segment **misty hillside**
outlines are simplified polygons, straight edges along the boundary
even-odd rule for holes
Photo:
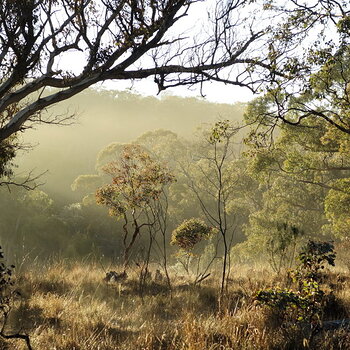
[[[211,122],[221,119],[229,119],[233,121],[242,121],[244,103],[238,103],[234,105],[211,103],[200,99],[169,96],[160,99],[153,97],[144,97],[125,91],[99,91],[91,89],[79,95],[55,106],[48,111],[49,115],[74,115],[73,125],[57,127],[56,125],[40,125],[37,129],[27,130],[23,137],[23,142],[31,144],[33,148],[19,155],[17,161],[19,174],[34,169],[35,175],[48,171],[41,178],[41,182],[45,182],[44,190],[57,195],[64,194],[74,200],[74,194],[69,187],[77,176],[83,173],[91,173],[94,169],[97,153],[111,142],[129,142],[135,139],[147,131],[159,129],[168,129],[185,138],[191,138],[202,123]]]

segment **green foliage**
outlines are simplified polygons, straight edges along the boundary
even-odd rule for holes
[[[336,255],[334,251],[334,247],[333,243],[329,242],[317,242],[309,240],[307,244],[303,247],[298,257],[299,262],[300,262],[297,270],[296,277],[300,280],[313,281],[318,282],[320,279],[320,270],[324,269],[326,264],[331,266],[335,266],[335,261]]]
[[[134,143],[140,145],[146,149],[152,156],[159,160],[166,161],[172,168],[176,168],[176,162],[183,157],[186,153],[185,140],[180,138],[180,136],[170,130],[158,129],[157,130],[151,131],[146,132],[137,138]]]
[[[347,87],[349,80],[349,41],[348,18],[349,6],[348,2],[316,1],[311,5],[307,3],[303,5],[297,1],[278,6],[277,1],[273,1],[272,12],[279,13],[283,19],[283,25],[278,21],[272,31],[271,43],[269,47],[269,54],[272,67],[283,72],[283,76],[276,76],[272,71],[270,83],[265,85],[265,95],[261,97],[260,101],[267,99],[269,104],[263,103],[263,108],[258,109],[262,114],[256,116],[263,125],[267,125],[273,128],[280,122],[297,126],[301,126],[300,130],[308,126],[316,120],[323,126],[332,126],[345,133],[349,133],[349,103]],[[318,39],[310,41],[310,37]]]
[[[146,262],[148,263],[155,234],[163,229],[167,220],[167,209],[164,210],[163,201],[166,201],[165,188],[170,184],[175,181],[175,177],[166,166],[155,160],[140,145],[126,145],[123,148],[118,160],[107,164],[103,169],[104,172],[112,177],[112,183],[100,187],[96,192],[96,200],[97,204],[105,206],[109,209],[109,215],[123,221],[122,234],[122,239],[124,250],[124,269],[128,267],[131,251],[135,247],[135,243],[140,237],[142,232],[147,228],[149,235],[149,245]],[[157,225],[157,229],[153,228]]]
[[[298,292],[282,289],[272,289],[260,291],[256,294],[256,300],[260,303],[269,307],[277,313],[280,319],[281,325],[287,329],[300,326],[305,326],[305,322],[309,323],[313,328],[320,324],[322,316],[322,309],[324,297],[324,293],[315,282],[308,282],[303,291],[302,292]]]
[[[15,143],[11,142],[11,139],[3,141],[0,144],[0,181],[2,177],[7,177],[13,175],[13,168],[12,170],[13,165],[12,161],[16,154],[17,149],[18,145]]]
[[[227,138],[232,136],[232,134],[234,131],[229,120],[222,120],[224,121],[219,121],[215,123],[213,128],[210,131],[208,141],[212,144],[223,142],[223,140]]]
[[[312,326],[318,325],[322,320],[322,312],[325,299],[325,292],[321,289],[320,282],[320,270],[324,269],[325,264],[334,266],[335,255],[333,243],[327,242],[321,242],[309,241],[301,250],[298,256],[299,265],[296,270],[292,271],[290,274],[296,284],[296,290],[276,289],[261,290],[256,293],[256,300],[261,304],[266,305],[278,312],[284,325],[289,322],[295,325],[300,322],[310,322]]]
[[[171,243],[173,245],[177,245],[185,251],[189,251],[193,249],[197,243],[201,242],[204,239],[210,239],[217,231],[217,230],[207,225],[203,220],[196,218],[185,220],[172,232]]]
[[[33,208],[33,210],[37,210],[41,212],[46,212],[47,214],[51,210],[53,205],[53,201],[49,196],[48,194],[43,191],[37,189],[35,190],[25,192],[23,199],[24,204]]]
[[[264,245],[267,250],[272,252],[279,249],[277,242],[284,239],[277,227],[280,222],[285,222],[291,227],[297,227],[300,232],[311,232],[311,238],[318,239],[319,233],[332,237],[346,237],[349,230],[349,186],[348,181],[350,165],[349,149],[349,137],[334,127],[323,123],[321,119],[311,118],[304,118],[302,128],[284,124],[277,130],[273,126],[273,114],[267,112],[275,102],[273,95],[267,95],[257,101],[253,101],[247,109],[246,116],[247,120],[252,123],[256,121],[251,134],[246,141],[249,146],[247,153],[249,174],[258,181],[262,196],[258,209],[250,215],[246,231],[249,240],[255,236],[261,236],[260,242],[265,241]],[[314,84],[323,84],[325,79],[317,77]],[[273,128],[275,134],[270,134]]]
[[[104,172],[103,169],[104,166],[107,166],[108,163],[115,160],[116,156],[118,157],[123,151],[124,147],[128,146],[127,145],[127,144],[117,142],[113,142],[108,145],[99,151],[97,156],[95,168],[99,173]]]
[[[294,321],[305,321],[310,313],[313,303],[309,298],[303,296],[299,293],[290,290],[280,289],[270,289],[258,291],[255,298],[260,303],[282,312],[284,317],[290,320],[294,319]],[[287,319],[283,320],[287,322]]]
[[[199,217],[202,213],[195,197],[190,192],[184,177],[179,176],[179,164],[187,162],[192,165],[196,160],[188,158],[188,153],[196,147],[193,138],[194,129],[204,122],[212,124],[219,115],[241,120],[244,104],[231,105],[210,103],[200,99],[168,96],[162,98],[146,97],[126,91],[99,91],[92,89],[76,96],[69,102],[64,102],[52,108],[52,115],[64,115],[68,112],[73,114],[72,106],[77,106],[79,122],[66,128],[54,128],[44,125],[34,132],[30,130],[23,134],[24,142],[35,144],[35,148],[17,158],[21,173],[34,169],[36,173],[49,170],[39,181],[45,183],[40,189],[48,194],[53,201],[49,211],[33,210],[36,205],[33,201],[23,201],[25,193],[17,195],[18,189],[12,188],[12,195],[1,192],[0,209],[0,238],[7,256],[20,258],[30,252],[30,256],[45,257],[52,254],[64,256],[79,256],[96,252],[112,258],[119,255],[123,245],[121,236],[114,233],[123,231],[122,222],[110,217],[104,207],[96,205],[95,191],[105,184],[111,184],[111,177],[103,172],[102,168],[112,161],[118,161],[124,147],[128,144],[140,144],[153,160],[166,165],[177,178],[177,182],[172,182],[167,189],[169,218],[165,240],[169,241],[172,230],[187,217]],[[138,240],[138,246],[146,243],[146,235]],[[71,204],[80,204],[78,209],[70,208]],[[85,135],[94,135],[87,143]],[[101,116],[96,124],[96,115]]]
[[[349,2],[316,1],[313,5],[301,6],[301,2],[291,2],[280,7],[273,1],[270,10],[279,12],[286,21],[274,29],[272,43],[269,48],[272,63],[283,66],[284,77],[274,76],[270,84],[266,85],[265,94],[249,103],[245,116],[247,122],[253,125],[250,136],[246,141],[250,147],[249,171],[260,183],[268,188],[260,216],[264,217],[278,209],[280,218],[294,216],[301,219],[288,222],[307,232],[321,232],[329,236],[346,237],[349,231],[349,172],[350,168],[349,135],[350,105],[349,101],[350,59],[348,21]],[[294,46],[303,48],[301,57],[298,52],[288,52],[288,58],[282,59],[283,48]],[[255,226],[257,232],[259,223],[251,219],[251,226]],[[313,37],[319,36],[312,43],[307,39],[311,33]],[[283,186],[276,187],[277,177]]]
[[[217,244],[207,244],[219,231],[216,228],[208,226],[202,219],[196,218],[192,218],[183,221],[172,233],[170,245],[175,245],[180,248],[175,255],[180,267],[184,269],[188,276],[192,273],[194,277],[193,282],[195,284],[199,283],[210,275],[210,270],[214,261],[215,257],[217,257]]]
[[[78,122],[63,128],[55,128],[49,125],[41,125],[36,131],[28,130],[22,135],[24,143],[36,145],[32,150],[17,157],[16,162],[22,171],[36,169],[39,174],[49,169],[48,173],[43,176],[41,182],[45,182],[44,191],[59,193],[66,199],[74,202],[80,200],[80,192],[70,192],[70,186],[78,175],[93,173],[96,164],[96,168],[100,168],[109,162],[115,160],[115,155],[119,153],[116,146],[116,152],[109,148],[109,152],[102,152],[110,143],[123,145],[132,141],[145,147],[152,155],[161,153],[167,157],[161,158],[169,164],[176,160],[179,154],[177,149],[171,141],[175,141],[175,137],[171,136],[169,130],[177,135],[178,142],[183,136],[189,140],[193,139],[194,130],[202,123],[213,123],[219,115],[228,116],[238,121],[242,120],[244,104],[217,104],[194,98],[183,98],[175,96],[147,97],[127,91],[93,89],[88,89],[66,101],[61,102],[50,109],[50,115],[59,116],[76,113]],[[136,139],[147,132],[154,134],[140,140]],[[150,136],[152,137],[157,153],[150,147]],[[168,136],[164,133],[156,133],[161,128],[168,131]],[[106,181],[102,181],[94,188],[93,192]],[[166,151],[173,152],[171,157]],[[96,163],[96,154],[100,157]],[[99,116],[97,123],[95,117]]]
[[[148,153],[143,150],[140,146],[134,145],[129,145],[123,147],[119,162],[112,162],[108,164],[103,168],[104,172],[112,177],[112,183],[99,188],[96,193],[96,200],[98,204],[107,206],[111,216],[121,217],[129,210],[141,210],[146,207],[153,201],[158,200],[165,186],[176,180],[167,168],[158,162],[153,160]]]
[[[350,178],[346,178],[342,179],[339,179],[333,182],[333,186],[334,188],[329,191],[325,199],[325,211],[326,215],[330,222],[330,227],[337,237],[343,238],[347,238],[350,228]]]
[[[301,238],[304,233],[295,226],[284,223],[277,223],[276,227],[276,231],[271,234],[271,237],[267,237],[267,250],[269,254],[269,261],[271,265],[275,272],[280,273],[283,268],[290,268],[293,263],[295,251],[298,242]]]

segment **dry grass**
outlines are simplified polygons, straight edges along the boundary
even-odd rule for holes
[[[217,290],[218,281],[208,280],[200,286],[191,286],[183,280],[173,278],[174,282],[173,291],[169,293],[165,284],[150,281],[144,291],[143,299],[139,297],[137,271],[133,272],[124,284],[103,282],[104,272],[98,265],[60,262],[47,267],[33,268],[17,277],[17,285],[23,297],[13,310],[8,331],[20,329],[30,335],[34,350],[106,350],[116,349],[124,350],[137,349],[148,350],[255,349],[300,349],[308,345],[303,339],[304,335],[295,329],[282,329],[276,316],[270,310],[259,307],[253,301],[253,293],[259,289],[284,284],[283,278],[275,277],[267,270],[243,270],[233,275],[229,283],[229,291],[225,303],[224,312],[218,313]],[[333,299],[329,301],[328,318],[346,317],[350,310],[350,279],[348,275],[332,273],[326,282],[329,289],[333,289]],[[350,349],[350,336],[346,330],[319,334],[309,348],[326,349]],[[0,342],[0,349],[25,349],[24,343],[19,342]]]

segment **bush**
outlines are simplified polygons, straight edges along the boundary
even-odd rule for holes
[[[335,256],[333,243],[327,242],[321,242],[309,241],[302,249],[298,256],[299,264],[296,270],[290,273],[296,286],[295,290],[277,289],[262,290],[258,291],[255,298],[260,303],[268,306],[276,311],[280,316],[281,321],[284,326],[297,325],[305,324],[305,322],[310,323],[312,330],[318,327],[323,317],[323,310],[326,300],[325,292],[320,288],[320,270],[324,269],[326,263],[334,267]]]
[[[192,250],[196,244],[204,239],[208,239],[215,233],[215,229],[205,224],[203,220],[196,218],[185,220],[173,231],[171,241],[171,245],[177,245],[181,248],[187,251]]]

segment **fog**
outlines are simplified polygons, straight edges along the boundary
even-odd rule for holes
[[[44,183],[42,189],[58,195],[64,194],[69,199],[77,199],[70,188],[71,184],[78,175],[94,171],[97,153],[111,142],[130,142],[149,130],[164,129],[170,130],[185,138],[192,138],[197,128],[203,123],[213,122],[219,119],[229,119],[242,120],[244,104],[238,103],[234,105],[224,104],[217,104],[194,98],[185,98],[170,96],[159,99],[155,97],[144,97],[125,91],[98,91],[91,89],[79,95],[55,106],[47,112],[51,115],[74,115],[70,126],[41,125],[34,129],[26,131],[23,135],[23,143],[33,145],[29,152],[23,152],[17,157],[18,171],[23,174],[33,169],[36,175],[47,171],[39,180]]]
[[[22,261],[27,254],[33,259],[54,256],[59,254],[65,257],[81,258],[92,253],[96,258],[104,256],[108,259],[120,259],[122,248],[122,224],[118,218],[108,215],[108,208],[96,205],[95,192],[101,185],[112,181],[102,174],[101,163],[115,159],[110,155],[119,153],[121,145],[137,141],[141,143],[158,157],[163,165],[170,168],[176,179],[176,183],[171,186],[169,201],[171,216],[166,234],[167,245],[169,245],[171,232],[185,218],[202,216],[200,207],[186,185],[186,181],[176,168],[174,161],[189,165],[194,162],[186,154],[190,149],[197,154],[206,156],[207,150],[198,144],[203,137],[201,129],[210,129],[218,121],[229,120],[232,125],[243,124],[244,103],[228,104],[217,104],[208,102],[202,99],[167,96],[162,98],[146,97],[125,91],[99,91],[90,89],[66,102],[55,106],[46,112],[49,116],[72,117],[67,120],[65,125],[53,125],[41,124],[25,131],[21,136],[21,141],[26,150],[19,150],[15,160],[17,177],[38,176],[34,184],[38,186],[34,191],[27,191],[22,188],[2,188],[2,223],[0,227],[1,239],[6,255],[17,263]],[[147,236],[141,235],[135,254],[147,244]],[[237,136],[233,147],[237,149],[238,155],[242,136]],[[241,229],[235,233],[236,241],[243,238]],[[200,186],[207,180],[193,174],[197,176]],[[216,205],[206,198],[209,207]]]

